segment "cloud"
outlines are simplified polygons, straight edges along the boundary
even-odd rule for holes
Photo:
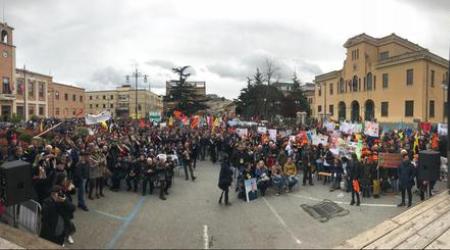
[[[115,87],[122,85],[126,83],[126,73],[119,70],[111,66],[110,66],[94,71],[90,79],[94,86],[98,86],[100,88],[104,88],[105,85],[112,86],[117,86]]]
[[[157,60],[153,60],[146,62],[147,65],[159,67],[159,68],[164,69],[171,71],[173,70],[171,69],[176,67],[176,65],[175,64],[171,62],[166,60],[162,60],[156,59]]]

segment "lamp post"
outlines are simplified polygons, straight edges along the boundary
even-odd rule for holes
[[[138,71],[137,67],[131,76],[135,78],[135,119],[138,119],[138,79],[142,77],[144,81],[144,83],[147,83],[147,77],[149,76]],[[127,83],[129,83],[130,74],[126,76]]]

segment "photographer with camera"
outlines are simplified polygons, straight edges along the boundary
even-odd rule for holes
[[[41,237],[54,243],[59,245],[64,246],[64,241],[66,237],[69,228],[67,222],[68,215],[72,214],[72,217],[75,210],[74,205],[68,201],[64,193],[64,188],[60,186],[56,185],[52,188],[50,196],[43,201],[42,210],[42,226],[40,234],[40,238]]]

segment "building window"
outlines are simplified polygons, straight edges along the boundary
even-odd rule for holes
[[[10,79],[7,77],[3,77],[3,84],[2,88],[3,92],[1,93],[6,94],[12,94],[10,86]]]
[[[413,69],[408,69],[406,72],[406,84],[408,85],[412,85],[413,83]]]
[[[112,104],[110,104],[110,108],[114,108],[114,105]]]
[[[352,82],[352,90],[353,92],[357,92],[358,88],[358,78],[355,76],[354,75]]]
[[[23,95],[25,91],[25,87],[24,80],[20,78],[21,79],[17,79],[17,94],[19,95]]]
[[[73,101],[76,101],[76,95],[73,95],[72,98]]]
[[[39,116],[44,116],[45,115],[44,112],[44,107],[43,106],[39,106]]]
[[[142,108],[141,104],[138,104],[138,111],[141,111],[142,109]]]
[[[92,96],[89,96],[89,100],[92,100],[93,99]]]
[[[435,102],[434,100],[430,100],[429,105],[429,116],[430,118],[434,118],[435,116]]]
[[[435,71],[433,70],[431,70],[431,87],[434,87],[435,81]]]
[[[96,96],[96,99],[99,99],[99,96]]]
[[[94,108],[93,107],[93,104],[89,104],[90,109]]]
[[[73,109],[72,115],[75,116],[76,114],[76,109]]]
[[[405,101],[405,117],[413,117],[414,115],[414,101],[410,100],[409,101]]]
[[[330,95],[333,95],[334,92],[333,83],[330,83],[330,87],[329,85],[330,91],[329,89]]]
[[[331,116],[334,116],[334,105],[329,105],[329,112]]]
[[[345,90],[344,81],[341,77],[339,83],[339,93],[344,93]]]
[[[372,90],[372,73],[369,72],[367,75],[366,83],[367,87],[367,90],[370,91]]]
[[[322,106],[320,105],[318,105],[318,113],[321,113],[322,111]]]
[[[60,115],[60,111],[59,108],[56,108],[55,113],[55,115],[59,116]]]
[[[388,73],[383,73],[382,75],[383,87],[384,89],[388,88],[389,84],[389,78]]]
[[[319,86],[318,91],[318,96],[321,96],[321,86]]]
[[[30,81],[29,79],[28,84],[28,98],[34,98],[34,81]]]
[[[80,102],[83,102],[83,96],[80,96],[79,98]]]
[[[106,100],[106,96],[104,94],[103,96],[103,100]]]
[[[389,58],[389,53],[390,52],[387,51],[379,53],[379,60],[385,60]]]
[[[43,82],[38,82],[38,94],[40,98],[44,98],[45,88],[45,83]]]
[[[106,108],[106,104],[103,104],[103,108]]]
[[[381,102],[381,116],[384,117],[388,117],[389,111],[389,103],[387,102]]]
[[[68,94],[66,93],[65,92],[64,97],[65,101],[68,101]]]
[[[55,91],[55,99],[58,100],[60,99],[59,91]]]
[[[114,100],[114,95],[111,95],[110,98],[110,100]]]
[[[29,105],[28,109],[30,117],[31,116],[35,114],[35,105]]]
[[[374,74],[373,79],[373,89],[376,90],[376,77]]]
[[[99,104],[96,104],[96,108],[100,107],[99,106]]]

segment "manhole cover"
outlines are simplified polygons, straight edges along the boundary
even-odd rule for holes
[[[320,221],[321,222],[325,222],[334,217],[339,216],[344,216],[350,213],[349,212],[349,211],[341,207],[334,202],[329,200],[325,200],[313,206],[311,206],[306,204],[302,204],[301,206],[305,212],[306,212],[314,218]]]

